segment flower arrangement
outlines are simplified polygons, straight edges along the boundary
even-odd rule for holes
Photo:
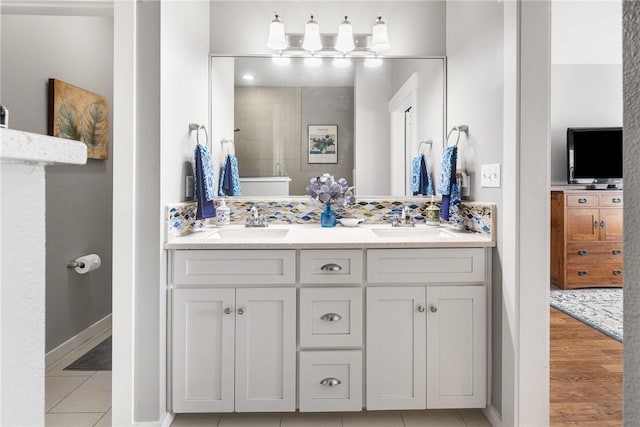
[[[343,207],[349,204],[355,204],[355,198],[353,194],[353,187],[349,187],[347,180],[345,178],[341,178],[336,181],[334,177],[328,173],[325,173],[321,176],[310,179],[310,183],[306,188],[307,193],[316,201],[327,205],[334,204],[339,207]]]

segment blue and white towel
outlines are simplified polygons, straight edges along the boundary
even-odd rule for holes
[[[413,195],[426,195],[431,196],[435,195],[433,184],[427,165],[427,161],[424,155],[420,154],[412,159],[412,173],[411,190]]]
[[[219,196],[240,196],[241,192],[238,163],[237,158],[232,155],[227,155],[224,165],[221,171],[220,179],[219,192]]]
[[[448,221],[450,216],[450,206],[460,204],[460,196],[458,187],[456,174],[457,148],[456,146],[446,146],[443,151],[440,178],[438,190],[442,195],[441,218]]]
[[[215,188],[213,176],[213,167],[211,155],[206,146],[198,144],[194,150],[195,164],[195,191],[197,203],[196,219],[203,219],[215,217],[215,208],[213,200],[215,195]]]

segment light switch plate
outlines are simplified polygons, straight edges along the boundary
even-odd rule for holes
[[[487,187],[500,188],[501,184],[500,164],[489,164],[481,166],[481,187]]]

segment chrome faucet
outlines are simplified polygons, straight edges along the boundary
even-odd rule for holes
[[[411,212],[410,208],[405,204],[402,209],[401,214],[393,219],[392,224],[393,227],[415,227],[415,221],[414,217]]]
[[[257,207],[255,205],[250,208],[250,212],[246,219],[245,227],[268,227],[268,220],[263,214],[259,214]]]

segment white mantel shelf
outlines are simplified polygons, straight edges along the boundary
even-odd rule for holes
[[[0,161],[4,163],[9,162],[18,162],[44,164],[86,164],[87,158],[87,149],[84,143],[77,141],[5,128],[0,128]]]

